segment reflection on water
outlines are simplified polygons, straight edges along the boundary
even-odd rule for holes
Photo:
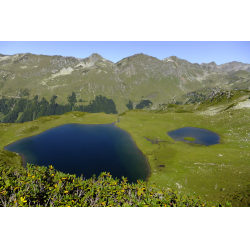
[[[192,127],[184,127],[167,133],[170,137],[177,141],[183,141],[183,142],[199,144],[208,146],[211,145],[217,144],[220,142],[220,138],[219,135],[211,131],[204,129]],[[195,138],[195,141],[190,141],[190,142],[184,139],[186,137],[191,137]]]

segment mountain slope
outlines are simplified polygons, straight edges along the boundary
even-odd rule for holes
[[[157,109],[160,104],[168,102],[173,99],[189,92],[208,87],[210,88],[217,87],[231,89],[236,87],[248,89],[250,85],[249,79],[250,65],[237,62],[226,63],[218,66],[214,62],[200,65],[196,63],[193,64],[187,61],[173,56],[160,60],[154,57],[143,54],[137,54],[123,59],[116,63],[107,60],[95,53],[85,59],[81,59],[72,57],[37,55],[26,53],[27,54],[5,55],[0,54],[0,98],[18,98],[22,97],[31,99],[38,94],[40,101],[44,96],[48,102],[54,94],[57,96],[57,103],[66,105],[68,96],[75,91],[77,100],[83,100],[80,105],[88,105],[90,101],[101,95],[114,101],[119,113],[128,110],[126,106],[131,100],[134,108],[143,100],[149,100],[153,103],[150,109]]]

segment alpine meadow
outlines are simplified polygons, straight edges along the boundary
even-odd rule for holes
[[[137,206],[188,207],[219,206],[250,207],[250,64],[235,61],[218,65],[214,62],[198,64],[174,56],[168,57],[162,60],[142,53],[133,55],[114,63],[95,53],[84,59],[72,57],[37,55],[30,53],[7,55],[0,54],[0,206],[43,206],[57,207],[62,206]],[[147,178],[133,182],[125,175],[120,178],[106,170],[87,178],[72,173],[59,171],[56,165],[38,165],[35,160],[24,165],[26,154],[6,150],[7,146],[25,138],[32,138],[65,124],[110,124],[126,132],[126,140],[134,143],[146,160],[150,168]],[[201,144],[196,134],[183,134],[181,139],[173,139],[168,133],[183,128],[198,128],[207,133],[208,139],[214,134],[219,141],[209,144]],[[122,146],[111,145],[125,166],[130,163],[122,154]],[[85,168],[88,162],[82,161]],[[100,135],[100,142],[105,140]],[[122,168],[118,163],[117,169]]]

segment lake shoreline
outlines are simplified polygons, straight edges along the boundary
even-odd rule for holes
[[[148,183],[149,179],[151,176],[152,171],[152,167],[149,162],[148,158],[145,154],[144,155],[142,151],[138,146],[135,141],[133,137],[128,131],[117,126],[116,127],[120,129],[121,129],[129,134],[133,142],[143,156],[145,157],[150,168],[150,173],[146,180],[146,183]],[[116,125],[115,122],[114,125]]]
[[[122,134],[126,132],[127,136],[125,134],[126,141],[130,144],[129,148],[124,148],[124,153],[128,154],[127,158],[122,157],[122,158],[125,162],[130,161],[128,158],[130,150],[132,150],[131,152],[131,156],[137,155],[139,156],[135,156],[140,158],[139,162],[135,161],[136,165],[134,166],[130,165],[133,163],[131,161],[131,164],[127,166],[129,171],[130,172],[121,174],[121,176],[117,173],[119,177],[118,177],[120,180],[122,175],[129,178],[135,183],[140,179],[146,182],[147,182],[150,176],[151,168],[151,167],[147,158],[137,146],[133,138],[128,132],[124,130],[120,130],[119,126],[115,126],[116,123],[120,122],[120,120],[116,118],[116,122],[100,124],[84,124],[76,122],[68,124],[62,124],[55,127],[60,127],[64,125],[72,125],[89,126],[92,128],[92,126],[94,130],[91,129],[90,131],[95,131],[95,130],[99,131],[98,127],[101,125],[100,130],[101,131],[106,131],[106,128],[108,133],[112,133],[113,135],[113,132],[118,133],[117,129],[115,128],[118,128]],[[46,163],[42,163],[37,160],[36,161],[31,163],[31,159],[29,155],[27,150],[22,147],[21,144],[16,146],[17,145],[13,145],[13,144],[17,142],[14,142],[5,147],[6,151],[7,150],[18,153],[18,155],[20,155],[19,161],[22,167],[26,167],[28,163],[32,164],[33,163],[40,165]],[[107,133],[106,132],[104,137],[97,137],[98,141],[101,140],[100,143],[103,143],[103,138],[106,138],[108,145],[112,142],[112,138],[111,134],[110,135],[111,137],[107,137]],[[49,134],[51,135],[45,140],[43,140],[45,144],[49,141],[50,141],[52,133],[54,134],[53,130]],[[59,158],[63,159],[63,157],[60,157],[60,153],[55,152],[57,153],[51,155],[57,156],[56,157],[60,160],[57,161],[61,161]],[[58,136],[58,140],[56,138],[52,141],[54,142],[59,141],[61,146],[62,145],[60,140]],[[59,132],[63,134],[64,129],[62,128],[58,130],[61,131]],[[106,166],[105,170],[102,166],[102,172],[104,171],[108,171]],[[112,158],[113,153],[109,154],[109,158]],[[39,132],[37,135],[29,136],[25,138],[36,136],[40,134]],[[36,143],[31,147],[35,147],[35,145],[42,145]],[[42,132],[48,132],[51,128]],[[74,130],[75,135],[76,134],[78,130]],[[107,164],[111,163],[111,165],[115,165],[111,162],[107,163]],[[38,137],[37,140],[40,140],[41,137]],[[20,143],[26,143],[27,145],[26,141],[24,141]],[[88,173],[88,177],[88,178],[92,178],[89,175]],[[62,138],[62,134],[60,134],[60,138]],[[119,142],[119,136],[115,138],[117,138]],[[83,138],[82,137],[81,142],[85,139]],[[48,144],[52,146],[52,142]],[[94,157],[92,154],[92,157],[96,158],[96,154]],[[138,170],[135,166],[138,165]],[[88,136],[87,135],[86,139],[90,137]],[[32,140],[28,140],[30,141],[28,142],[33,141],[33,138]],[[90,142],[90,145],[92,145],[92,142]],[[48,147],[50,146],[46,146],[46,150]],[[81,149],[83,147],[77,147]],[[50,149],[53,151],[48,151],[50,152],[54,151],[52,150],[54,149]],[[64,163],[62,163],[62,166],[64,166]],[[103,165],[101,164],[97,163],[101,166]],[[60,170],[58,170],[64,172],[66,171]],[[92,125],[99,125],[99,126],[95,126]],[[12,146],[13,147],[9,147],[11,144]],[[39,152],[33,148],[35,151]],[[76,127],[73,128],[78,128],[78,126]],[[23,137],[20,141],[22,141]],[[87,173],[89,172],[87,169]],[[103,126],[104,126],[102,129],[101,128]],[[122,161],[121,164],[123,164]],[[71,127],[73,126],[68,126]],[[68,165],[70,164],[69,162]]]

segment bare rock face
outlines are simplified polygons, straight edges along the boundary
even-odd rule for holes
[[[214,72],[219,72],[219,70],[217,64],[214,62],[210,62],[212,63],[202,63],[201,65],[201,69],[202,69],[209,72],[209,71]]]
[[[79,64],[79,60],[73,57],[54,56],[53,56],[51,60],[51,64],[52,68],[54,66],[57,68],[62,68],[66,67],[75,66],[78,62]]]
[[[103,59],[103,57],[96,53],[93,53],[92,55],[88,57],[90,62],[94,63],[98,61]]]
[[[232,73],[240,70],[244,70],[250,72],[250,64],[246,64],[239,62],[234,61],[232,62],[227,63],[219,65],[218,66],[215,62],[207,63],[203,63],[200,65],[203,70],[212,72],[223,73]]]
[[[234,62],[231,62],[219,65],[218,67],[221,71],[228,72],[235,72],[240,70],[244,70],[250,72],[250,66],[249,64],[245,64],[240,62],[232,61]]]

